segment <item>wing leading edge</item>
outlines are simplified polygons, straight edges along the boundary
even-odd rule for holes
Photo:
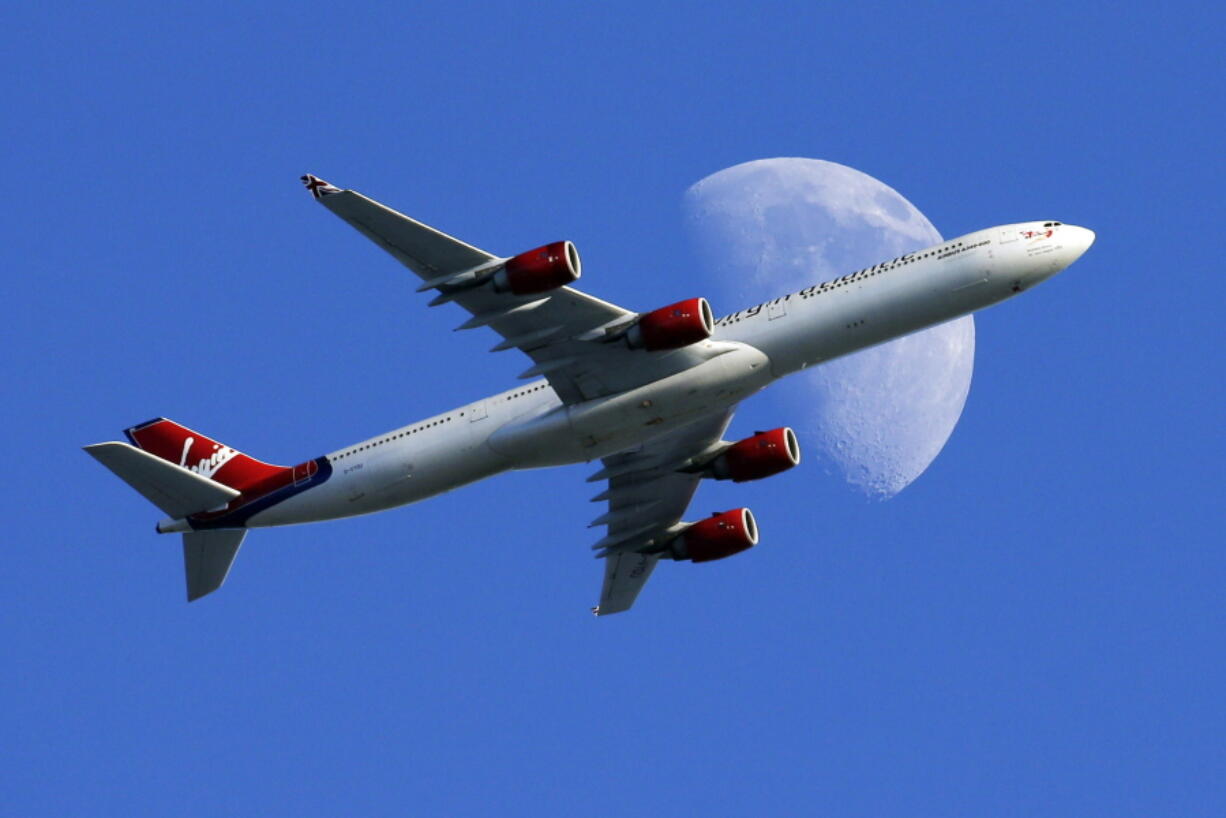
[[[430,306],[455,302],[471,315],[457,330],[488,327],[503,337],[492,351],[518,348],[530,357],[534,364],[518,376],[524,378],[544,376],[565,403],[576,403],[629,390],[682,371],[729,350],[729,345],[709,340],[671,351],[632,350],[624,343],[604,342],[639,318],[637,314],[567,286],[528,296],[496,291],[488,286],[472,286],[510,259],[486,252],[402,214],[351,190],[343,190],[308,174],[302,180],[318,201],[423,279],[419,290],[438,290]]]

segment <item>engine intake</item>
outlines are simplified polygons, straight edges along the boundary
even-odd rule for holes
[[[710,306],[705,298],[692,298],[644,314],[626,334],[630,347],[652,351],[678,349],[709,338],[714,330],[714,320]]]
[[[715,479],[742,482],[769,477],[792,468],[800,462],[800,448],[794,431],[787,426],[764,432],[759,432],[730,446],[711,463],[710,472]]]
[[[669,554],[676,560],[691,560],[696,563],[723,559],[745,550],[757,544],[759,540],[757,523],[749,508],[739,508],[714,515],[688,527],[670,543]]]
[[[526,295],[544,292],[567,285],[577,280],[581,274],[581,261],[575,245],[569,241],[558,241],[517,255],[509,259],[493,278],[494,289],[499,292],[509,292],[516,295]]]

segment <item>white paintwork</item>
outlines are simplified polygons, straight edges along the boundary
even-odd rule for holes
[[[206,531],[190,531],[183,534],[183,547],[187,596],[189,602],[211,593],[223,585],[247,533],[246,529],[222,529]]]
[[[118,442],[105,442],[84,447],[85,451],[126,482],[173,519],[205,509],[220,507],[239,496],[239,492],[211,480],[193,471],[169,462],[126,443]]]
[[[363,514],[416,502],[508,470],[589,461],[625,450],[678,428],[702,416],[725,409],[788,374],[1003,301],[1039,283],[1073,263],[1093,243],[1093,232],[1070,224],[1047,229],[1042,221],[989,228],[783,297],[787,312],[772,319],[768,303],[720,318],[712,340],[728,344],[730,350],[686,370],[630,391],[566,406],[543,380],[504,392],[327,455],[335,470],[330,480],[251,517],[249,527],[293,524]],[[1051,238],[1022,239],[1023,232],[1042,234],[1051,231]]]

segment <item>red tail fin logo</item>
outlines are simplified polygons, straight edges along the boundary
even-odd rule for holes
[[[167,419],[159,418],[126,430],[127,435],[134,445],[169,462],[174,463],[203,477],[214,480],[242,492],[248,492],[272,478],[290,474],[290,469],[261,462],[238,451]]]

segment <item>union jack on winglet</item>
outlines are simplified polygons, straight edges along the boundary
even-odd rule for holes
[[[317,200],[324,196],[341,192],[340,189],[321,179],[311,174],[306,174],[301,177],[302,182]]]

